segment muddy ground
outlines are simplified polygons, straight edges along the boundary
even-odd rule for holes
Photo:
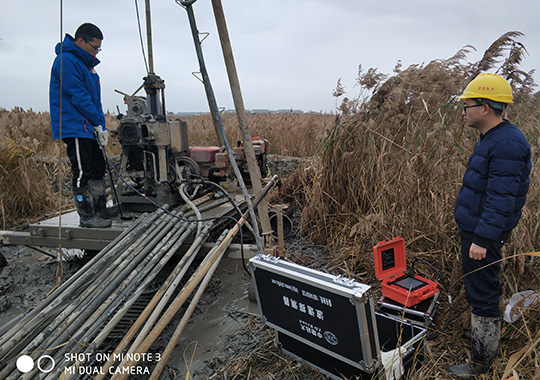
[[[189,323],[181,337],[161,379],[228,379],[235,378],[236,366],[231,364],[233,360],[240,361],[262,347],[279,352],[273,341],[273,331],[264,326],[259,316],[258,305],[249,299],[250,276],[245,270],[241,260],[237,259],[224,258],[221,263]],[[62,281],[66,281],[69,277],[84,265],[83,252],[78,250],[63,250],[71,256],[60,268],[58,261],[52,257],[57,254],[54,249],[43,248],[38,251],[25,246],[0,246],[0,251],[7,261],[8,265],[0,269],[0,326],[7,324],[38,304],[55,287],[60,270],[62,270]],[[317,246],[311,246],[302,239],[299,233],[299,214],[290,217],[293,222],[293,228],[285,243],[287,255],[309,250],[314,255],[324,255],[324,248]],[[184,312],[180,311],[176,320],[172,322],[150,350],[158,352],[163,350]],[[301,379],[315,379],[324,378],[318,373],[299,363],[293,362],[301,371]],[[272,378],[290,378],[288,374]],[[130,378],[143,379],[148,376],[137,376]]]
[[[161,378],[184,378],[189,369],[193,379],[207,379],[213,374],[209,364],[215,357],[223,355],[224,340],[243,327],[248,317],[257,317],[257,304],[249,301],[248,294],[249,276],[244,272],[240,260],[224,258],[189,324],[181,338],[175,351],[169,361],[168,375]],[[59,267],[57,260],[27,247],[19,246],[4,247],[0,248],[9,265],[0,270],[0,325],[7,324],[38,304],[56,285]],[[179,318],[172,322],[153,347],[152,351],[163,350],[183,313],[179,311]],[[63,273],[62,282],[66,280],[81,267],[81,261],[76,256],[63,263]]]

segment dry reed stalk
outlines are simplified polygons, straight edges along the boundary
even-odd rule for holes
[[[425,258],[440,270],[448,283],[452,284],[451,291],[455,301],[454,318],[448,330],[451,338],[456,340],[453,352],[460,352],[465,345],[458,337],[464,327],[469,325],[467,304],[464,296],[459,265],[460,257],[459,237],[453,217],[454,203],[469,156],[478,137],[474,130],[463,127],[461,112],[452,100],[464,88],[479,65],[494,71],[494,64],[502,59],[502,67],[517,67],[521,57],[515,49],[525,48],[514,41],[519,34],[509,33],[487,50],[481,63],[464,63],[467,47],[449,60],[433,61],[426,65],[413,65],[378,83],[373,82],[375,71],[361,72],[358,82],[371,86],[373,96],[351,108],[351,101],[346,100],[340,116],[321,144],[320,161],[315,170],[299,170],[282,189],[283,200],[293,195],[304,202],[298,206],[302,213],[302,231],[316,243],[327,245],[334,254],[320,266],[336,274],[350,275],[371,284],[377,284],[373,271],[372,247],[379,241],[402,235],[407,243],[407,255],[409,262],[416,257]],[[540,94],[534,91],[528,74],[520,72],[518,77],[508,78],[514,88],[515,100],[506,117],[517,124],[529,140],[533,151],[533,169],[529,194],[519,226],[514,230],[512,239],[505,247],[506,260],[503,275],[503,297],[508,298],[513,292],[528,289],[540,289],[540,263],[537,259],[515,254],[537,250],[540,246],[540,174],[538,164],[540,160],[539,142],[540,134]],[[537,365],[516,370],[529,379]],[[442,359],[449,364],[463,358],[446,356]],[[488,379],[500,372],[502,364],[498,362]],[[521,347],[531,342],[530,337],[522,335]],[[445,372],[441,368],[433,378],[444,378]],[[506,61],[500,52],[510,51],[510,56]],[[444,354],[436,346],[436,358]],[[509,360],[506,353],[501,359],[502,363]]]
[[[313,113],[296,114],[290,113],[271,113],[267,114],[248,114],[247,118],[252,137],[261,137],[270,141],[270,153],[301,157],[312,156],[315,152],[320,139],[326,134],[329,125],[335,119],[332,115]],[[211,116],[207,114],[202,114],[181,118],[188,123],[188,130],[190,145],[199,146],[217,145],[217,141],[212,124]],[[226,112],[221,115],[223,124],[230,141],[235,142],[241,140],[236,113]]]
[[[50,118],[48,112],[35,112],[31,109],[25,110],[18,106],[9,111],[0,108],[0,134],[2,138],[0,142],[0,185],[3,208],[2,214],[4,229],[13,227],[42,218],[58,210],[58,204],[54,206],[53,188],[59,189],[66,186],[57,182],[70,183],[70,171],[64,146],[53,141],[50,126]],[[106,114],[107,125],[114,129],[118,121],[112,115]],[[66,209],[71,200],[69,195],[61,200],[61,208]],[[119,149],[111,145],[106,148],[109,154],[119,154]],[[61,165],[54,157],[63,156]]]
[[[7,226],[11,226],[14,220],[31,219],[42,213],[52,209],[53,203],[49,196],[52,192],[51,188],[42,165],[32,159],[33,152],[29,149],[13,141],[8,145],[4,145],[0,147],[0,187],[2,190],[3,205],[3,218],[8,221]]]
[[[259,319],[248,316],[244,327],[236,334],[225,339],[224,348],[228,355],[213,359],[209,366],[217,370],[208,378],[213,380],[222,379],[272,379],[323,380],[325,376],[316,371],[285,356],[281,353],[275,343],[275,335],[273,330],[265,326]]]

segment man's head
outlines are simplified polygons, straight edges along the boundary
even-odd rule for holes
[[[103,35],[100,29],[96,26],[90,23],[83,23],[77,30],[75,34],[75,43],[80,47],[87,52],[92,55],[96,55],[101,49],[101,44],[103,39]]]
[[[485,133],[490,128],[496,125],[502,118],[502,112],[506,109],[507,105],[513,103],[513,98],[511,86],[504,78],[496,74],[486,73],[482,73],[467,85],[462,95],[456,98],[464,100],[463,111],[464,119],[467,125],[478,128],[481,133]]]

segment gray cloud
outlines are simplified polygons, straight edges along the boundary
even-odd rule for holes
[[[500,0],[457,1],[447,2],[417,0],[353,1],[296,0],[288,2],[235,0],[223,3],[245,102],[247,108],[290,108],[319,111],[332,111],[336,103],[331,93],[339,77],[351,97],[359,91],[353,87],[359,63],[365,68],[374,67],[380,72],[390,73],[399,60],[406,66],[452,57],[464,45],[473,45],[479,50],[468,58],[472,61],[478,60],[491,43],[506,31],[517,30],[526,34],[522,39],[530,54],[522,67],[526,70],[537,69],[540,58],[540,5],[539,1],[519,0],[512,6]],[[60,38],[60,14],[59,5],[37,0],[5,3],[0,19],[0,80],[3,86],[0,96],[0,107],[9,109],[15,106],[41,111],[48,110],[48,86],[50,69],[54,56],[54,47]],[[129,93],[138,88],[146,74],[139,40],[134,2],[92,1],[75,0],[63,3],[63,32],[73,34],[78,25],[86,21],[96,23],[104,32],[103,50],[98,56],[102,62],[97,69],[102,79],[104,108],[114,112],[118,104],[123,111],[122,98],[114,89]],[[199,69],[185,10],[171,1],[152,1],[153,38],[155,70],[166,82],[167,107],[173,111],[206,111],[208,108],[202,84],[190,74]],[[203,45],[207,65],[219,105],[226,108],[233,107],[224,64],[210,1],[200,0],[193,5],[199,30],[212,33]],[[144,1],[138,1],[145,36]]]

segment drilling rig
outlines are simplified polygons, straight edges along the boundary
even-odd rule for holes
[[[149,11],[147,10],[147,28],[149,71],[140,89],[144,88],[147,97],[131,95],[124,94],[124,101],[127,106],[126,116],[121,115],[117,131],[117,136],[122,149],[119,175],[126,181],[119,181],[115,187],[121,207],[126,210],[139,211],[154,210],[153,203],[174,205],[183,201],[179,190],[182,184],[190,185],[190,198],[202,193],[201,186],[193,185],[201,180],[207,180],[218,183],[230,180],[233,176],[230,166],[228,154],[222,146],[197,147],[189,145],[187,123],[178,118],[168,117],[165,105],[165,81],[154,73],[151,25]],[[269,145],[268,140],[254,137],[252,141],[258,166],[263,177],[267,175],[267,156]],[[234,158],[244,179],[249,182],[249,175],[242,143],[238,142],[234,149]]]

